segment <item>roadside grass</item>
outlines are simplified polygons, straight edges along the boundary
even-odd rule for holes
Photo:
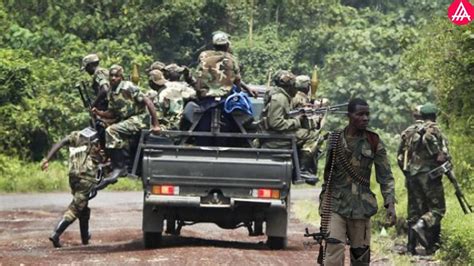
[[[66,162],[56,161],[50,162],[49,167],[47,171],[41,171],[39,163],[35,163],[25,162],[15,158],[9,158],[3,155],[0,155],[0,193],[18,193],[41,192],[64,191],[69,191],[68,168]],[[138,191],[142,189],[142,184],[140,180],[125,178],[120,178],[117,183],[106,188],[107,191]]]

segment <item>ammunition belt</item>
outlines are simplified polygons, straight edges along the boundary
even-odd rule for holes
[[[348,160],[348,159],[345,153],[345,150],[342,144],[342,141],[339,141],[336,145],[335,153],[339,163],[344,172],[352,178],[353,182],[357,183],[357,184],[366,186],[370,186],[370,177],[366,178],[360,175],[353,167]],[[339,133],[334,133],[337,134],[342,135],[342,132],[337,132]]]

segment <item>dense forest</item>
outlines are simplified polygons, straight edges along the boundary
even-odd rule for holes
[[[51,144],[72,130],[79,129],[87,125],[88,114],[84,109],[74,85],[79,80],[89,81],[90,77],[79,69],[82,57],[90,52],[98,53],[101,58],[101,66],[106,67],[116,63],[121,64],[130,72],[132,64],[138,64],[143,85],[146,78],[145,69],[155,60],[195,67],[197,57],[201,51],[210,47],[211,32],[221,30],[231,34],[232,49],[243,66],[243,81],[254,84],[265,84],[269,72],[286,68],[298,74],[310,74],[315,64],[319,67],[320,84],[317,94],[328,98],[334,103],[345,102],[352,97],[364,97],[371,105],[371,126],[379,132],[393,155],[401,131],[412,122],[411,111],[414,106],[430,101],[440,106],[440,124],[449,139],[457,176],[467,196],[474,191],[474,116],[474,22],[464,26],[453,25],[446,16],[451,0],[403,0],[399,1],[379,0],[278,0],[256,1],[183,0],[173,1],[158,0],[114,1],[65,0],[61,1],[43,0],[1,0],[0,5],[0,91],[0,191],[21,191],[15,184],[18,173],[27,173],[24,169],[36,171],[32,165],[44,156]],[[455,242],[454,237],[464,234],[453,222],[451,235],[443,235],[446,246],[441,257],[461,262],[474,260],[473,238]],[[452,190],[447,183],[447,194],[452,194]],[[403,176],[398,176],[398,182],[403,184]]]

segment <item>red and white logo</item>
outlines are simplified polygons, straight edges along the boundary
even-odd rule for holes
[[[454,24],[459,25],[465,25],[471,22],[474,18],[474,8],[470,3],[468,0],[454,0],[448,9],[448,16],[449,18]]]

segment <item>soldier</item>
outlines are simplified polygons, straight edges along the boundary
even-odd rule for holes
[[[107,110],[107,93],[110,87],[108,79],[108,70],[99,67],[99,58],[97,54],[89,54],[82,59],[82,65],[81,70],[85,70],[88,74],[92,76],[92,88],[96,97],[94,101],[91,105],[96,108],[100,110]]]
[[[152,89],[146,94],[153,102],[155,106],[161,127],[165,130],[179,130],[183,110],[185,102],[195,97],[196,93],[194,89],[190,87],[187,83],[178,81],[170,81],[166,80],[162,72],[158,70],[154,70],[149,73],[149,84]]]
[[[163,72],[165,79],[169,80],[170,81],[180,81],[183,75],[183,74],[185,67],[181,67],[174,63],[172,64],[170,64],[165,67],[162,72]]]
[[[96,115],[110,119],[113,118],[117,119],[115,123],[106,127],[106,145],[107,151],[110,155],[113,171],[105,178],[101,182],[97,187],[98,190],[116,182],[119,176],[126,176],[127,172],[127,167],[125,161],[127,156],[126,143],[127,138],[140,132],[140,130],[146,128],[151,115],[152,133],[157,134],[161,131],[154,106],[150,99],[143,94],[132,82],[124,80],[123,69],[120,65],[114,65],[109,69],[109,74],[111,89],[108,94],[109,106],[108,111],[101,111],[95,108],[92,110]]]
[[[440,232],[440,223],[444,215],[446,210],[443,186],[442,181],[442,175],[434,179],[429,178],[428,173],[446,161],[449,157],[447,142],[436,122],[436,117],[437,109],[435,105],[428,103],[420,107],[420,112],[422,121],[417,120],[415,124],[407,128],[401,135],[402,139],[398,152],[398,162],[406,177],[406,183],[408,199],[408,227],[409,225],[407,251],[416,255],[416,249],[417,240],[424,246],[427,254],[432,254],[439,248]]]
[[[89,228],[90,208],[88,207],[89,195],[94,187],[97,183],[96,175],[98,167],[97,166],[102,160],[100,153],[100,147],[98,144],[97,134],[89,134],[92,132],[89,128],[81,131],[74,131],[60,141],[53,145],[47,156],[41,161],[41,167],[43,171],[47,170],[51,159],[61,147],[69,146],[69,182],[73,199],[67,210],[49,238],[49,239],[57,249],[61,246],[59,238],[66,228],[78,218],[79,219],[82,244],[87,245],[90,239]]]
[[[291,72],[283,70],[278,70],[274,76],[274,82],[277,87],[272,88],[266,95],[264,101],[264,108],[262,111],[262,118],[263,126],[266,131],[282,134],[295,134],[299,153],[301,173],[302,178],[309,184],[315,184],[317,181],[314,159],[318,144],[319,131],[301,128],[301,122],[299,117],[293,118],[289,117],[289,113],[291,109],[291,101],[297,92],[294,86],[295,77]],[[262,142],[262,147],[267,148],[290,148],[287,140],[266,140]]]
[[[295,87],[297,91],[296,95],[292,98],[292,109],[302,108],[308,106],[306,105],[310,104],[310,100],[308,94],[309,91],[311,86],[311,81],[309,76],[305,75],[300,75],[295,77]]]
[[[148,73],[152,71],[153,70],[158,70],[163,71],[163,70],[166,66],[167,65],[160,61],[156,61],[152,63],[149,68],[146,69],[146,70]]]
[[[323,228],[322,222],[322,231],[329,232],[326,242],[326,251],[324,265],[344,265],[344,254],[347,237],[350,243],[351,265],[370,265],[370,241],[371,231],[370,219],[377,211],[377,202],[375,196],[370,189],[370,179],[372,166],[375,165],[376,179],[380,186],[390,226],[396,223],[394,181],[384,145],[377,134],[367,129],[369,120],[369,107],[366,101],[358,98],[351,100],[348,105],[348,111],[349,125],[341,131],[332,132],[329,137],[328,152],[324,176],[324,181],[320,198],[321,205],[320,209],[322,221],[327,221],[328,228]]]

